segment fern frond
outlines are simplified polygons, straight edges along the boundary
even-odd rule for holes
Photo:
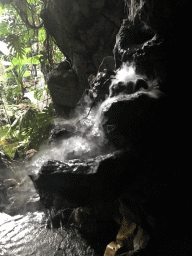
[[[9,49],[10,47],[10,50],[15,52],[16,53],[16,57],[21,58],[25,55],[25,44],[21,41],[21,37],[15,34],[8,34],[5,39],[8,46]]]

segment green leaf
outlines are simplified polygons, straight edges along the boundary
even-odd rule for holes
[[[0,8],[0,17],[3,13],[4,11],[4,7],[3,9],[1,5]]]
[[[27,55],[31,50],[31,48],[29,47],[27,48],[25,48],[25,54]]]
[[[43,55],[37,55],[29,58],[28,57],[27,63],[34,64],[32,65],[36,65],[40,64],[39,58]]]
[[[18,84],[16,88],[14,90],[13,88],[13,92],[15,93],[15,95],[19,96],[21,93],[21,84],[20,86],[19,82],[18,80]]]
[[[8,46],[9,49],[10,47],[10,50],[15,52],[17,56],[18,57],[22,58],[25,54],[25,44],[26,43],[22,42],[22,37],[19,35],[13,34],[9,34],[6,36],[6,40],[5,40]]]
[[[0,23],[0,35],[3,35],[1,34],[6,35],[12,33],[11,29],[8,27],[8,23],[3,21],[3,22]]]
[[[24,72],[23,77],[27,77],[31,75],[31,73],[27,71],[25,71],[25,74]]]
[[[11,63],[12,66],[18,66],[16,65],[20,66],[17,68],[19,68],[27,63],[27,59],[25,56],[24,58],[20,59],[22,58],[13,58],[13,59]]]
[[[11,66],[5,70],[8,71],[9,71],[13,69],[15,67]]]
[[[43,43],[46,38],[46,30],[43,28],[42,27],[39,31],[38,36],[38,40]]]
[[[28,0],[26,1],[30,4],[36,4],[36,0]]]
[[[13,75],[12,71],[11,73],[10,71],[7,75],[7,78],[11,78]]]

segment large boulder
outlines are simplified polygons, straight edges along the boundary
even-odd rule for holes
[[[138,91],[134,93],[128,94],[122,92],[119,96],[114,98],[110,98],[102,105],[103,109],[102,114],[102,125],[110,141],[114,143],[116,147],[121,148],[126,146],[138,144],[147,145],[149,138],[153,136],[158,133],[158,137],[164,136],[165,131],[165,127],[167,124],[167,119],[166,115],[167,109],[167,105],[166,103],[167,99],[165,95],[157,89],[154,89],[146,91]],[[123,85],[122,84],[120,90],[122,90]]]
[[[71,69],[67,70],[65,69],[61,66],[59,66],[59,67],[53,70],[48,74],[47,78],[47,82],[56,112],[58,116],[68,116],[69,112],[74,108],[81,97],[84,90],[84,87],[78,82],[78,78],[76,73]]]
[[[96,74],[98,68],[101,62],[104,57],[112,55],[112,51],[115,41],[115,37],[118,31],[121,21],[124,16],[124,2],[120,0],[119,1],[113,0],[98,0],[100,1],[85,0],[81,1],[77,0],[56,0],[58,1],[49,0],[41,14],[45,27],[49,32],[49,34],[55,38],[56,42],[60,49],[72,64],[72,67],[78,75],[81,86],[84,86],[84,90],[88,86],[87,79],[90,74]]]
[[[131,167],[127,160],[132,156],[123,151],[121,152],[117,152],[87,160],[79,160],[77,159],[64,162],[56,161],[49,161],[43,165],[37,175],[33,174],[30,176],[34,184],[40,195],[42,202],[46,208],[54,207],[58,209],[62,208],[86,206],[87,205],[94,201],[110,201],[114,199],[119,188],[115,184],[121,172],[130,166]],[[123,162],[125,166],[121,166]]]

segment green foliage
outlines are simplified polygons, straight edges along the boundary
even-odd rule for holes
[[[42,88],[38,89],[39,88],[30,88],[29,87],[30,91],[34,91],[34,98],[38,100],[39,102],[43,94],[43,91],[46,89]]]
[[[64,56],[62,52],[60,50],[56,49],[53,53],[53,57],[55,62],[58,63],[60,63],[62,60]]]
[[[16,150],[18,144],[18,140],[14,138],[11,138],[7,136],[9,129],[9,125],[5,125],[7,126],[0,127],[0,150],[3,151],[4,151],[4,153],[12,157],[13,157]]]
[[[22,133],[25,129],[29,129],[31,126],[36,115],[38,111],[37,110],[33,108],[29,108],[29,109],[19,115],[13,123],[10,128],[10,132],[9,130],[10,135],[12,135],[16,132],[18,136],[19,139],[21,139]]]
[[[43,1],[37,0],[34,4],[30,4],[34,1],[18,0],[13,0],[8,4],[3,7],[1,5],[0,13],[1,17],[0,18],[1,21],[0,26],[0,36],[3,41],[8,44],[8,46],[13,54],[17,57],[23,58],[24,50],[26,47],[30,47],[36,42],[38,42],[38,30],[42,25],[40,18],[40,11],[43,5]]]
[[[46,1],[42,0],[0,0],[0,40],[5,42],[10,50],[10,54],[2,57],[11,63],[11,65],[6,71],[2,69],[3,70],[0,75],[0,89],[4,98],[9,117],[14,114],[17,118],[10,127],[4,126],[0,129],[1,133],[0,140],[0,148],[6,150],[5,152],[12,155],[18,146],[22,146],[23,151],[30,148],[38,149],[42,143],[47,139],[51,125],[54,112],[52,106],[44,108],[42,112],[40,112],[35,108],[30,106],[26,109],[21,111],[17,104],[22,99],[22,95],[24,90],[23,77],[30,77],[30,72],[24,69],[27,63],[30,70],[33,65],[39,65],[41,62],[41,67],[45,76],[49,67],[46,65],[53,67],[54,63],[61,62],[64,56],[56,45],[52,37],[48,36],[45,29],[42,26],[42,22],[40,16],[40,12]],[[34,97],[39,101],[45,88],[38,89],[32,88],[34,92]],[[32,57],[31,56],[31,50],[32,48],[37,55]],[[24,86],[29,87],[28,82]]]
[[[28,130],[29,142],[30,147],[38,150],[41,144],[47,140],[49,135],[49,131],[50,131],[53,118],[54,115],[54,111],[52,105],[50,104],[49,106],[44,108],[42,112],[38,112],[35,119],[32,127]]]
[[[12,32],[11,31],[11,30],[8,26],[7,22],[4,22],[4,21],[0,23],[0,35],[6,35]]]
[[[25,44],[22,40],[20,36],[15,34],[8,34],[5,39],[5,41],[7,44],[7,45],[11,52],[15,52],[16,57],[21,58],[22,58],[25,53]]]
[[[9,74],[9,77],[13,76],[17,84],[17,87],[13,90],[15,95],[18,96],[22,94],[22,85],[23,77],[26,77],[31,75],[30,72],[27,71],[26,64],[28,64],[33,65],[33,64],[37,65],[41,62],[39,60],[42,55],[38,55],[31,57],[27,58],[27,54],[29,53],[30,49],[31,48],[25,48],[24,50],[23,57],[13,58],[11,63],[11,67],[7,68],[6,72],[12,71],[12,72],[7,74]],[[13,71],[14,69],[14,73]]]
[[[34,108],[30,108],[19,115],[10,127],[8,132],[6,135],[13,139],[13,138],[17,138],[18,142],[18,146],[21,147],[22,145],[22,151],[24,151],[31,148],[39,150],[40,145],[48,139],[49,131],[51,127],[53,117],[54,113],[53,108],[51,105],[49,107],[45,107],[42,112],[40,112],[36,109]]]
[[[4,9],[1,5],[0,8],[0,17],[4,11]]]
[[[31,64],[36,65],[40,64],[40,57],[43,55],[40,54],[32,57],[27,58],[27,60],[26,60],[28,64]]]
[[[42,28],[39,30],[38,37],[39,42],[43,43],[46,39],[46,30],[43,28]]]

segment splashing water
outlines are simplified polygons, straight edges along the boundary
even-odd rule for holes
[[[54,230],[51,221],[51,229],[46,229],[45,214],[43,213],[33,212],[35,213],[29,213],[25,215],[18,215],[14,217],[9,216],[7,218],[0,213],[0,220],[3,219],[2,224],[0,221],[0,255],[19,255],[23,256],[34,255],[48,256],[59,255],[94,255],[93,251],[85,246],[80,236],[74,228],[73,230],[65,229],[60,223],[60,227],[58,230]],[[73,158],[82,158],[83,155],[91,156],[91,152],[95,151],[95,157],[100,153],[100,146],[103,146],[105,139],[104,133],[100,125],[102,112],[108,109],[111,103],[118,99],[119,96],[109,97],[90,112],[89,116],[82,121],[83,123],[81,126],[82,137],[76,135],[70,138],[62,140],[57,146],[42,147],[29,164],[29,171],[37,175],[42,165],[49,160],[67,161],[71,153]],[[111,82],[110,89],[115,83],[122,82],[126,83],[130,81],[135,81],[139,78],[143,78],[141,76],[136,74],[134,65],[129,66],[125,64],[121,69],[117,71],[115,79]],[[65,121],[73,125],[77,123],[77,119],[70,119],[72,120]],[[81,119],[82,115],[77,118]],[[62,119],[61,123],[65,123]],[[58,253],[60,249],[62,253]]]
[[[87,154],[87,157],[89,157],[89,152],[94,151],[101,152],[97,149],[103,146],[106,139],[103,131],[100,124],[101,120],[102,113],[110,107],[111,103],[117,100],[119,96],[112,97],[107,97],[103,102],[99,104],[91,110],[88,116],[89,108],[85,109],[83,114],[81,114],[77,117],[70,120],[61,120],[60,123],[63,124],[70,124],[74,125],[80,122],[80,126],[79,130],[83,136],[75,136],[68,139],[65,139],[56,146],[45,149],[41,149],[40,151],[34,159],[32,164],[35,168],[34,167],[33,173],[37,173],[42,165],[47,161],[50,160],[66,161],[71,153],[75,159],[75,157],[80,158],[83,154]],[[124,63],[121,68],[117,72],[115,77],[112,81],[110,87],[111,88],[119,82],[127,83],[131,81],[134,82],[140,78],[145,78],[143,76],[136,74],[136,69],[134,65],[128,63]]]
[[[118,70],[115,78],[114,82],[120,82],[120,81],[122,82],[135,81],[139,78],[141,78],[141,76],[137,74],[136,73],[136,69],[134,65],[129,65],[125,63],[123,63],[122,67]]]
[[[68,139],[65,139],[58,144],[58,145],[47,148],[42,148],[30,164],[33,166],[33,173],[37,174],[42,165],[48,160],[52,160],[65,161],[69,159],[69,155],[73,156],[73,158],[80,158],[84,153],[89,158],[89,152],[97,151],[94,153],[99,153],[98,148],[103,146],[106,139],[103,131],[100,124],[101,122],[101,114],[109,108],[111,103],[118,99],[118,96],[106,98],[103,102],[94,107],[87,116],[88,111],[89,113],[89,108],[85,108],[84,113],[79,114],[79,116],[75,118],[71,118],[70,120],[60,120],[60,124],[70,124],[74,125],[80,123],[80,127],[75,126],[82,134],[82,136],[74,136]],[[112,81],[110,88],[112,88],[114,84],[116,84],[119,82],[127,83],[131,81],[135,82],[139,78],[143,78],[143,76],[136,74],[136,69],[134,65],[129,65],[128,63],[124,63],[121,68],[117,72],[115,77]]]

